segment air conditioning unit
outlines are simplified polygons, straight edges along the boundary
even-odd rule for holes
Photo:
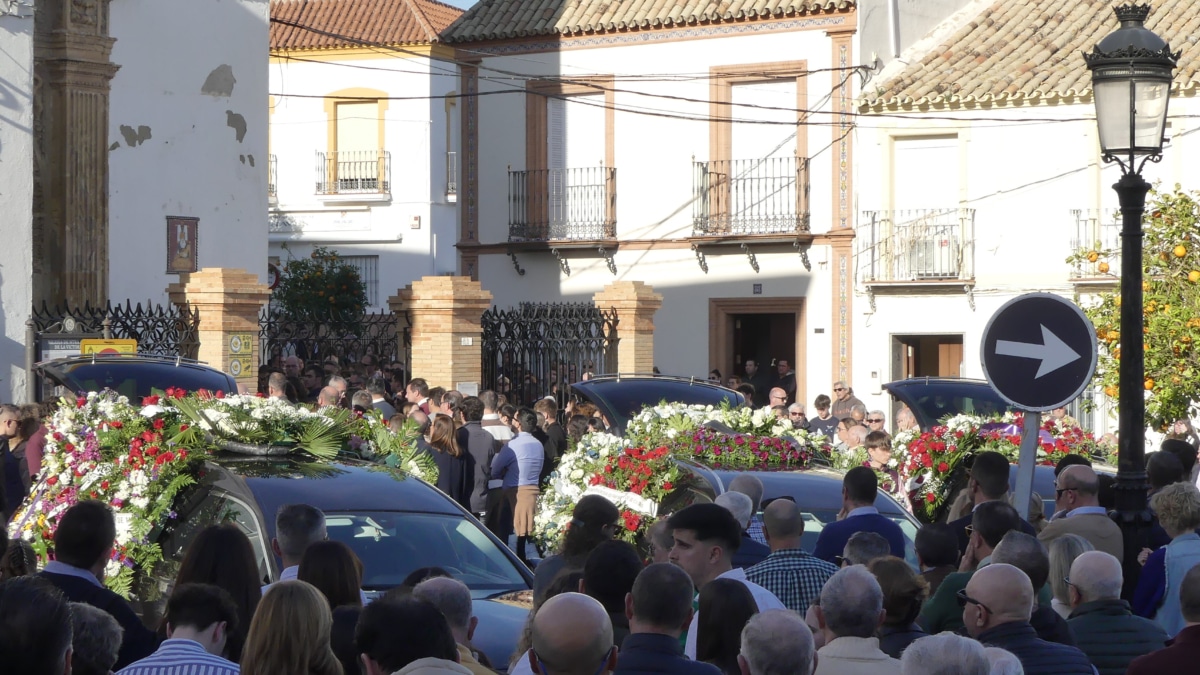
[[[914,279],[950,279],[957,278],[959,273],[959,242],[957,237],[949,235],[918,239],[910,243],[909,255],[909,271]]]

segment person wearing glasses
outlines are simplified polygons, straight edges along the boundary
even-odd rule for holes
[[[788,395],[784,389],[777,387],[775,387],[769,390],[768,399],[769,405],[773,407],[779,406],[782,407],[787,405]]]
[[[1123,535],[1118,525],[1110,519],[1105,509],[1099,505],[1099,479],[1091,467],[1083,465],[1072,465],[1064,469],[1056,478],[1055,501],[1055,511],[1065,514],[1051,521],[1037,537],[1047,545],[1059,536],[1070,533],[1084,537],[1098,550],[1108,552],[1119,560],[1123,560]]]
[[[809,421],[806,415],[805,408],[802,403],[796,402],[788,406],[788,417],[794,429],[805,430],[809,430]]]
[[[1010,465],[1008,459],[999,453],[989,451],[977,453],[970,470],[970,475],[966,489],[970,497],[973,511],[982,504],[995,501],[1009,501],[1009,483]],[[960,554],[966,553],[970,540],[970,527],[972,523],[972,514],[968,513],[964,516],[947,523],[957,538]],[[1038,533],[1035,528],[1026,521],[1020,520],[1020,530],[1035,537]]]
[[[869,412],[865,418],[865,422],[869,431],[873,432],[877,431],[887,433],[885,428],[886,422],[886,417],[883,411],[877,410]]]
[[[1083,652],[1075,647],[1045,641],[1040,638],[1029,621],[1035,601],[1035,593],[1030,579],[1023,571],[1012,565],[997,563],[983,568],[974,574],[966,586],[956,594],[957,603],[961,606],[962,620],[967,632],[979,642],[1004,649],[1012,653],[1020,660],[1026,675],[1095,675],[1096,670]]]
[[[853,408],[857,406],[865,408],[863,402],[854,396],[852,388],[847,385],[844,381],[836,381],[833,386],[834,397],[831,410],[833,416],[842,419],[851,417]]]

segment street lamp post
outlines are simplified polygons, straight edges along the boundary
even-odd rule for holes
[[[1130,578],[1136,579],[1138,554],[1146,540],[1151,521],[1147,506],[1147,482],[1144,467],[1145,420],[1144,377],[1142,222],[1149,185],[1140,172],[1147,161],[1160,162],[1172,80],[1179,53],[1171,51],[1167,42],[1144,26],[1151,6],[1130,4],[1114,8],[1121,27],[1100,41],[1084,59],[1092,74],[1093,92],[1103,161],[1119,163],[1123,174],[1115,186],[1122,214],[1121,241],[1119,407],[1119,462],[1115,487],[1117,519],[1124,536],[1124,559],[1128,589]]]

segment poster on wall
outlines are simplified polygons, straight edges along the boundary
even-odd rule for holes
[[[166,250],[166,273],[171,274],[178,274],[198,271],[198,218],[167,216]]]

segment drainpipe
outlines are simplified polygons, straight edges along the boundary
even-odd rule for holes
[[[900,19],[899,0],[889,0],[889,6],[891,53],[892,58],[898,58],[900,54]]]

